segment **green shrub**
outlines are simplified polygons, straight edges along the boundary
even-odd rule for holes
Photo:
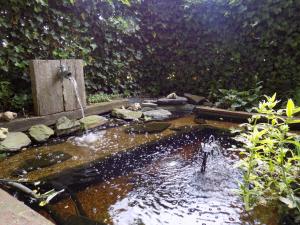
[[[257,104],[262,94],[261,95],[262,86],[261,86],[256,87],[256,88],[245,91],[240,91],[233,89],[219,89],[217,93],[213,93],[212,95],[215,100],[215,105],[218,107],[227,109],[228,107],[232,110],[237,110],[235,109],[242,110],[251,111],[253,107]]]
[[[11,85],[9,81],[3,81],[1,82],[0,83],[0,111],[3,111],[9,107],[11,99],[11,97],[13,94],[11,87]]]
[[[15,95],[25,90],[30,91],[29,59],[51,59],[80,58],[85,60],[85,84],[88,93],[104,92],[108,93],[141,92],[145,95],[163,95],[175,91],[179,93],[190,92],[207,96],[208,91],[213,85],[217,89],[249,90],[258,81],[263,81],[265,94],[277,93],[286,98],[294,96],[300,81],[299,49],[300,45],[299,20],[300,0],[263,1],[255,0],[156,0],[150,1],[130,0],[63,0],[12,0],[1,2],[0,19],[0,32],[2,36],[0,47],[0,76],[11,83]]]
[[[22,110],[26,111],[26,110],[31,108],[33,103],[32,100],[32,98],[30,94],[20,93],[15,95],[14,95],[12,99],[11,100],[11,110],[18,111],[22,111]]]
[[[275,93],[272,97],[266,97],[267,101],[260,102],[256,110],[259,114],[252,117],[248,123],[241,125],[245,129],[237,136],[237,140],[243,141],[246,152],[242,152],[242,158],[239,164],[244,173],[243,178],[243,183],[240,183],[240,193],[243,197],[246,208],[248,210],[260,204],[266,204],[274,202],[280,202],[288,208],[295,210],[298,218],[295,218],[300,221],[300,182],[299,178],[300,174],[300,143],[297,135],[290,133],[289,128],[290,124],[296,123],[300,123],[300,120],[296,120],[293,115],[300,111],[300,107],[295,107],[293,101],[289,100],[285,109],[274,110],[278,103]]]
[[[104,102],[108,102],[115,98],[119,97],[121,95],[115,94],[110,94],[100,93],[96,93],[98,94],[89,95],[87,100],[89,104],[99,103]]]

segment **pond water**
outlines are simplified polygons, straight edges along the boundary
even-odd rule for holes
[[[64,186],[68,189],[63,197],[50,205],[51,210],[57,213],[63,218],[68,218],[72,215],[79,215],[87,217],[92,221],[100,221],[106,224],[119,225],[165,225],[170,224],[182,225],[239,224],[250,225],[258,224],[275,225],[279,224],[277,216],[272,208],[259,208],[250,213],[245,212],[241,198],[234,192],[238,187],[237,183],[241,178],[241,173],[234,166],[238,159],[238,154],[227,150],[232,146],[226,136],[220,136],[202,131],[186,134],[173,140],[157,144],[141,150],[124,158],[102,164],[92,165],[88,168],[63,174],[49,181],[53,184]],[[203,160],[203,148],[213,145],[219,149],[208,156],[205,173],[200,171]],[[72,224],[80,224],[76,218]],[[67,192],[72,193],[70,197]],[[45,211],[40,212],[45,215]]]

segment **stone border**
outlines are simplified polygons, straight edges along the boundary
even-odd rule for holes
[[[56,123],[57,119],[63,116],[66,116],[71,119],[77,119],[81,118],[81,111],[79,108],[78,110],[63,112],[45,116],[34,117],[24,118],[17,119],[9,122],[0,122],[0,127],[4,127],[9,129],[10,132],[23,131],[24,131],[28,130],[31,126],[39,124],[50,125],[52,125]],[[85,108],[85,112],[86,116],[102,114],[110,112],[113,108],[117,108],[123,106],[127,106],[129,103],[127,99],[121,99],[117,100],[113,100],[110,102],[106,102],[90,105]]]
[[[0,224],[5,225],[55,225],[50,221],[48,220],[38,213],[34,211],[34,210],[27,206],[22,202],[18,200],[9,194],[5,191],[1,189],[0,190]]]

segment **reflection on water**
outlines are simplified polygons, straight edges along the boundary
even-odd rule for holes
[[[184,157],[184,150],[182,149],[177,153],[165,157],[140,170],[135,171],[132,176],[135,177],[135,188],[124,197],[118,201],[109,208],[109,213],[114,224],[143,224],[147,225],[158,224],[180,224],[184,225],[195,224],[219,224],[224,223],[239,224],[239,217],[243,210],[240,199],[231,191],[237,188],[236,181],[239,175],[233,166],[234,160],[227,158],[220,154],[213,157],[209,157],[207,164],[207,168],[205,173],[200,173],[200,169],[197,157],[188,158]],[[198,154],[196,146],[194,149],[195,156]]]
[[[236,195],[234,191],[238,187],[237,182],[241,177],[241,173],[233,166],[238,159],[235,155],[224,156],[229,145],[226,141],[219,138],[213,141],[194,135],[186,135],[180,146],[171,143],[167,145],[158,147],[156,153],[152,154],[152,162],[128,172],[127,174],[115,177],[89,186],[77,192],[77,196],[87,216],[92,219],[116,225],[163,225],[167,224],[184,225],[235,224],[252,225],[256,224],[277,225],[277,219],[271,211],[259,216],[256,212],[249,216],[244,210],[240,197]],[[202,174],[200,170],[202,148],[209,143],[220,150],[220,154],[214,154],[208,157],[206,172]],[[65,199],[52,206],[65,216],[75,214],[73,203],[69,199]]]

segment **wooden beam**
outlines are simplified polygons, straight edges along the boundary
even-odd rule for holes
[[[77,119],[81,118],[81,109],[76,109],[78,110],[57,113],[49,115],[43,116],[23,118],[18,119],[8,122],[0,122],[0,127],[4,127],[9,129],[9,131],[24,131],[28,130],[31,126],[38,124],[52,125],[56,123],[57,119],[63,116],[66,116],[71,119]],[[114,108],[115,108],[128,105],[128,100],[126,99],[122,99],[118,100],[114,100],[110,102],[106,102],[90,105],[85,108],[85,113],[87,116],[90,115],[103,114],[108,113]]]

